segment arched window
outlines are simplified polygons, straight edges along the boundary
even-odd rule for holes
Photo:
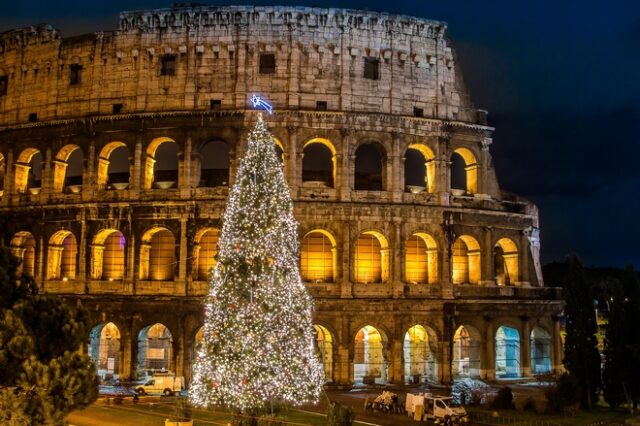
[[[336,151],[333,145],[329,140],[320,138],[310,140],[306,143],[303,149],[302,181],[304,186],[323,186],[333,188],[335,184],[336,158]]]
[[[437,381],[437,374],[436,370],[437,364],[435,353],[436,343],[434,330],[428,330],[424,327],[420,325],[415,325],[405,333],[403,350],[404,358],[404,374],[406,383],[421,383],[425,381]]]
[[[126,241],[124,235],[120,232],[114,229],[107,229],[99,232],[95,237],[91,248],[92,252],[91,265],[92,263],[91,274],[92,279],[103,280],[122,280],[125,275],[125,251]]]
[[[481,352],[481,343],[480,334],[475,328],[465,325],[458,328],[454,335],[452,361],[452,374],[454,378],[459,377],[480,377],[481,360],[480,356]]]
[[[97,184],[102,188],[118,190],[126,189],[129,185],[130,175],[130,166],[129,161],[130,153],[128,148],[125,143],[114,141],[104,146],[100,153],[98,160]]]
[[[361,144],[355,151],[355,157],[354,190],[361,190],[380,191],[385,190],[385,172],[384,167],[386,158],[386,154],[383,147],[378,143],[373,142]]]
[[[301,253],[300,268],[303,281],[310,282],[335,282],[335,274],[337,258],[336,251],[336,243],[334,238],[329,232],[322,230],[313,230],[305,235],[301,244]]]
[[[455,149],[451,159],[452,163],[451,170],[451,188],[460,190],[472,195],[478,192],[478,167],[477,160],[473,152],[466,148]]]
[[[163,281],[169,281],[174,279],[175,275],[175,238],[171,231],[161,227],[154,227],[146,232],[143,236],[140,251],[140,279],[144,280]]]
[[[144,182],[144,189],[150,189],[153,187],[161,189],[169,189],[177,186],[178,180],[178,146],[173,139],[162,137],[153,140],[147,149],[147,155],[145,163]]]
[[[520,376],[520,337],[517,329],[505,326],[500,326],[496,332],[495,339],[495,365],[496,377],[501,378],[512,378]]]
[[[19,155],[15,165],[15,188],[17,192],[22,193],[26,192],[30,190],[34,193],[39,193],[42,183],[42,166],[43,158],[41,152],[34,148],[27,148]]]
[[[102,381],[118,379],[119,373],[120,332],[117,326],[111,322],[106,322],[98,325],[91,330],[88,354],[96,366],[98,376]]]
[[[388,255],[388,244],[384,236],[378,232],[374,231],[367,231],[360,234],[356,244],[355,267],[355,281],[358,283],[373,283],[386,282],[388,279],[388,266],[389,262]]]
[[[211,271],[216,265],[217,246],[219,237],[219,230],[216,228],[203,228],[196,235],[194,247],[194,257],[196,268],[196,280],[206,281],[210,280]]]
[[[435,192],[435,177],[436,173],[435,164],[435,156],[430,148],[422,144],[411,144],[408,148],[405,154],[404,167],[404,172],[406,191],[416,193],[425,191],[429,193]]]
[[[201,187],[211,187],[228,186],[229,182],[229,171],[230,165],[229,146],[224,141],[214,141],[206,143],[201,151],[201,171],[199,185]]]
[[[452,247],[453,254],[452,259],[453,263],[452,280],[454,284],[478,284],[481,277],[480,270],[481,258],[480,247],[477,241],[472,237],[465,235],[457,238]]]
[[[22,261],[19,267],[19,272],[26,275],[31,276],[35,276],[35,264],[36,252],[35,248],[36,244],[34,237],[30,232],[22,231],[15,234],[10,243],[10,247],[12,254]]]
[[[499,285],[515,285],[519,280],[519,272],[518,249],[514,242],[508,238],[503,238],[498,241],[494,247],[494,270],[496,283]]]
[[[354,357],[354,383],[361,383],[370,384],[377,383],[386,383],[386,361],[384,357],[384,344],[382,335],[376,328],[367,325],[358,331],[355,338]]]
[[[530,339],[531,361],[531,370],[533,375],[544,374],[551,372],[551,359],[550,355],[551,351],[551,339],[549,333],[541,327],[535,327],[531,333]]]
[[[405,246],[406,251],[405,266],[405,280],[409,283],[427,283],[432,284],[438,282],[438,258],[436,242],[430,235],[423,233],[416,233],[407,239]]]
[[[47,268],[47,279],[54,280],[64,280],[75,279],[77,262],[77,243],[74,234],[67,230],[62,230],[55,233],[49,240]]]
[[[333,378],[333,339],[330,332],[324,327],[320,325],[314,325],[314,329],[316,334],[316,338],[315,342],[318,355],[323,364],[325,375],[325,382],[330,382]]]
[[[137,370],[139,378],[143,378],[151,376],[157,371],[162,372],[172,371],[172,345],[173,347],[172,335],[168,328],[162,324],[157,323],[153,325],[145,327],[140,331],[138,339],[138,368]]]
[[[54,162],[53,169],[53,191],[59,193],[65,191],[71,193],[78,193],[82,187],[83,161],[83,154],[81,149],[77,145],[69,144],[60,149]]]

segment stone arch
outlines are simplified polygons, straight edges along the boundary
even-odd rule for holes
[[[124,142],[118,141],[113,141],[108,143],[102,148],[98,157],[97,183],[100,188],[117,189],[126,189],[130,182],[130,163],[129,165],[130,152],[128,147]]]
[[[199,229],[194,240],[193,255],[195,268],[194,269],[194,280],[207,281],[210,279],[211,270],[216,266],[216,257],[218,249],[217,247],[220,231],[218,228],[210,227]]]
[[[520,335],[517,328],[503,325],[497,328],[495,335],[495,373],[497,378],[509,378],[520,377]]]
[[[437,363],[437,341],[436,332],[432,329],[426,326],[415,324],[407,330],[404,336],[403,347],[404,379],[406,383],[421,383],[425,381],[433,382],[438,380]]]
[[[387,282],[389,277],[389,246],[387,240],[382,233],[373,230],[361,232],[356,242],[355,253],[354,274],[355,282],[360,283],[374,283]]]
[[[306,233],[302,239],[300,251],[300,267],[303,280],[309,282],[336,282],[337,266],[337,245],[334,236],[328,231],[323,229],[317,228]]]
[[[387,185],[386,170],[387,152],[382,144],[376,141],[360,143],[355,150],[354,175],[354,190],[384,191]]]
[[[329,139],[316,137],[304,142],[303,149],[302,178],[302,184],[310,185],[314,183],[321,184],[328,187],[335,188],[336,183],[337,165],[336,149],[333,143]]]
[[[481,277],[481,252],[479,244],[475,238],[468,235],[462,235],[456,239],[452,247],[452,280],[453,284],[479,284]]]
[[[113,281],[125,279],[125,256],[126,240],[123,234],[119,231],[115,229],[103,229],[96,234],[91,246],[91,271],[90,275],[92,279]]]
[[[386,383],[387,379],[387,364],[385,356],[387,342],[386,335],[377,328],[370,325],[366,325],[359,329],[354,339],[354,356],[353,360],[354,376],[354,384],[361,384]]]
[[[436,170],[435,155],[431,149],[425,144],[415,143],[417,144],[410,144],[405,152],[404,171],[405,185],[408,192],[418,192],[425,191],[433,194],[436,190],[435,180],[436,182]]]
[[[97,373],[101,381],[117,380],[119,378],[120,358],[120,343],[121,336],[118,327],[112,322],[104,322],[92,328],[90,334],[88,350],[89,356],[96,366]]]
[[[49,240],[47,260],[47,279],[54,280],[61,280],[65,281],[76,277],[78,245],[75,236],[70,230],[59,230],[51,236]]]
[[[552,369],[551,364],[551,335],[543,328],[539,326],[535,326],[531,332],[530,338],[531,364],[531,371],[533,375],[537,375],[550,373]]]
[[[323,365],[325,376],[325,382],[329,382],[333,381],[333,365],[334,339],[330,331],[325,327],[318,324],[314,324],[315,337],[314,344],[318,355]]]
[[[53,166],[53,191],[60,193],[66,190],[75,193],[79,191],[82,184],[82,180],[84,157],[82,150],[78,145],[72,144],[67,144],[60,149],[56,155]]]
[[[148,326],[141,329],[138,335],[138,366],[137,370],[138,378],[145,378],[151,376],[156,372],[165,372],[173,370],[173,342],[172,333],[164,324],[156,323]]]
[[[139,277],[141,280],[164,281],[169,281],[174,280],[176,267],[175,242],[175,238],[172,232],[166,228],[161,226],[155,226],[145,232],[141,240],[140,251],[140,264]]]
[[[452,189],[456,189],[463,190],[467,193],[472,195],[478,192],[478,167],[479,167],[476,155],[468,148],[461,147],[454,149],[451,160],[452,164],[451,177],[451,185]],[[461,177],[457,183],[456,177]],[[464,168],[464,170],[460,170],[460,166]],[[458,157],[454,158],[457,154]]]
[[[481,344],[482,342],[481,335],[475,327],[466,324],[458,326],[453,338],[453,352],[451,357],[452,361],[452,378],[465,377],[470,377],[475,378],[480,377],[481,365]]]
[[[519,255],[518,248],[514,241],[508,238],[500,238],[494,246],[493,250],[494,270],[494,274],[495,280],[498,285],[515,285],[519,280]]]
[[[200,176],[198,180],[198,187],[220,187],[229,185],[230,163],[230,148],[227,142],[219,139],[214,139],[204,144],[200,150]]]
[[[26,192],[29,190],[38,188],[38,193],[42,184],[42,175],[43,157],[41,152],[35,148],[26,148],[19,155],[15,164],[15,175],[14,180],[15,190],[20,193]]]
[[[20,259],[21,263],[19,267],[19,273],[31,276],[35,276],[36,250],[36,243],[35,239],[31,233],[27,231],[20,231],[14,235],[10,242],[10,249],[13,255]]]
[[[274,148],[276,151],[276,155],[277,157],[284,166],[285,161],[285,157],[286,157],[284,144],[283,144],[281,139],[277,137],[273,136],[274,144],[275,144]]]
[[[168,137],[159,137],[152,140],[146,151],[146,157],[144,167],[144,189],[150,189],[155,186],[160,189],[168,189],[176,186],[178,181],[178,162],[179,148],[175,140]]]
[[[411,235],[405,242],[405,281],[409,283],[424,283],[433,284],[438,282],[438,248],[435,239],[428,233],[418,232]]]

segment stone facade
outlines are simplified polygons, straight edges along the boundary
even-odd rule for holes
[[[293,196],[302,240],[314,230],[330,236],[333,278],[307,282],[316,303],[316,321],[329,335],[331,369],[326,379],[344,386],[357,381],[362,328],[369,325],[380,334],[382,379],[400,384],[408,379],[406,332],[416,324],[428,330],[434,381],[450,382],[454,374],[469,374],[492,380],[503,365],[496,357],[503,326],[517,331],[517,376],[531,376],[535,329],[546,335],[549,369],[561,369],[561,349],[558,318],[562,308],[558,289],[544,287],[540,268],[538,216],[535,205],[500,190],[489,153],[493,128],[486,126],[484,111],[473,109],[442,22],[380,13],[335,9],[276,7],[195,7],[121,13],[119,31],[65,38],[47,25],[0,34],[0,149],[2,241],[21,256],[44,290],[89,307],[94,325],[112,322],[119,329],[116,375],[132,378],[140,367],[141,331],[158,322],[167,327],[171,335],[168,369],[189,377],[197,332],[204,322],[201,301],[209,285],[198,273],[201,230],[218,228],[225,200],[255,116],[247,107],[252,93],[261,93],[273,103],[277,111],[266,119],[283,152],[283,165]],[[203,150],[210,141],[224,142],[228,178],[222,184],[204,185]],[[174,236],[170,254],[175,262],[170,279],[152,279],[153,236],[160,229]],[[429,254],[428,282],[411,282],[407,277],[407,240],[422,234]],[[372,282],[359,282],[359,238],[364,234],[377,237],[380,276]],[[305,179],[304,152],[317,143],[327,148],[332,164],[332,178],[323,182]],[[380,188],[358,188],[360,147],[375,146],[381,157]],[[115,279],[104,276],[104,230],[118,231],[122,238],[122,274]],[[170,189],[161,189],[155,168],[159,145],[175,143],[178,166]],[[413,192],[407,189],[405,162],[409,151],[418,151],[424,160],[424,186]],[[110,154],[122,146],[129,152],[128,180],[119,187],[109,182]],[[451,187],[454,152],[464,160],[465,188]],[[82,152],[82,172],[74,184],[65,175],[72,152]],[[460,355],[460,327],[466,327],[478,356]],[[39,152],[42,159],[41,178],[34,183],[34,159]],[[466,363],[465,373],[452,364]]]

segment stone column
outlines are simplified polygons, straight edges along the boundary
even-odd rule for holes
[[[178,336],[174,337],[174,357],[175,375],[185,377],[185,367],[185,336],[183,320],[181,318],[178,322]]]
[[[552,317],[553,327],[552,331],[551,354],[552,370],[557,373],[560,373],[565,371],[563,363],[564,351],[561,338],[559,317],[556,316]]]
[[[297,127],[290,126],[287,127],[288,135],[288,145],[285,146],[286,151],[284,152],[285,156],[286,177],[293,194],[294,192],[297,197],[297,190],[301,185],[301,176],[298,176],[298,170],[302,170],[302,152],[298,153],[297,144],[298,144],[297,135]]]
[[[391,200],[394,202],[401,202],[402,200],[404,189],[404,167],[400,167],[404,165],[403,157],[400,153],[400,146],[402,142],[401,134],[397,132],[393,133],[392,146],[392,153],[389,159],[391,164],[386,170],[390,170],[391,178],[387,188],[384,188],[391,192]]]
[[[188,217],[184,216],[180,218],[180,230],[179,251],[178,280],[181,286],[183,287],[182,290],[185,288],[188,251],[187,224]],[[179,294],[184,295],[186,292],[182,291]]]
[[[483,347],[484,349],[481,361],[481,377],[487,380],[491,380],[495,379],[495,348],[494,327],[493,320],[489,318],[485,318],[485,334],[484,332],[485,339]]]
[[[191,131],[186,131],[184,136],[185,136],[181,158],[179,158],[178,171],[178,187],[180,190],[181,197],[189,197],[191,188],[193,187],[192,180],[192,161],[191,157],[192,147]]]
[[[349,367],[352,360],[352,354],[349,349],[352,348],[352,343],[349,342],[349,319],[342,318],[339,323],[338,333],[336,345],[337,352],[335,357],[336,363],[334,367],[335,380],[338,385],[349,385],[353,383],[353,369],[349,370]]]
[[[120,329],[121,335],[120,342],[121,344],[119,354],[120,359],[119,362],[119,372],[121,380],[125,381],[128,380],[135,380],[136,376],[137,362],[137,336],[133,328],[134,323],[132,319],[128,319],[124,327]]]
[[[390,370],[392,374],[389,378],[389,382],[400,385],[404,384],[404,376],[403,372],[404,370],[403,347],[403,340],[399,338],[396,332],[394,338],[391,344],[391,366]]]
[[[393,218],[392,231],[392,243],[390,248],[392,253],[401,253],[400,257],[396,256],[392,256],[390,260],[390,264],[393,289],[393,298],[399,298],[404,297],[404,283],[402,277],[402,273],[405,260],[405,250],[402,236],[404,235],[403,230],[402,218],[396,217],[398,218]]]
[[[493,140],[489,137],[486,137],[481,140],[481,153],[480,164],[477,171],[478,187],[478,195],[484,197],[489,198],[488,189],[488,165],[490,160],[489,147]]]
[[[531,327],[529,318],[524,317],[521,319],[520,340],[520,372],[522,377],[529,377],[532,375],[531,366],[531,352],[530,341]]]
[[[339,167],[337,173],[339,184],[339,199],[342,201],[351,201],[351,194],[353,178],[351,174],[351,166],[354,159],[350,155],[350,147],[352,143],[353,132],[349,129],[342,129],[341,134],[342,138],[341,143],[340,159],[336,161]]]
[[[0,205],[8,205],[9,197],[16,193],[15,188],[14,168],[13,155],[13,151],[11,148],[7,153],[5,160],[5,175],[2,200],[0,200]]]
[[[93,196],[94,191],[96,186],[96,177],[95,166],[96,162],[95,153],[95,141],[92,139],[90,142],[88,152],[88,157],[84,159],[83,175],[82,184],[82,197],[83,201],[89,201]]]
[[[78,266],[78,273],[76,279],[82,281],[86,283],[87,279],[87,266],[89,261],[89,257],[91,257],[87,255],[87,250],[89,246],[90,242],[87,233],[87,225],[85,215],[85,210],[82,210],[80,219],[80,234],[79,249],[77,254],[79,261],[77,262]]]
[[[439,343],[438,371],[439,373],[441,383],[446,385],[452,382],[451,366],[452,364],[452,346],[454,334],[454,322],[455,304],[447,303],[442,306],[444,311],[442,332],[442,339]]]
[[[496,284],[494,277],[493,264],[492,227],[485,227],[483,230],[483,241],[479,241],[481,248],[481,284],[484,285],[492,286]]]
[[[341,298],[353,298],[351,278],[352,270],[351,234],[351,229],[352,225],[351,221],[345,221],[342,225],[343,229],[342,236],[343,234],[342,262]]]
[[[53,191],[54,179],[53,179],[51,167],[53,163],[52,160],[52,153],[50,148],[47,148],[44,157],[42,165],[41,178],[41,199],[47,199],[52,192]]]
[[[131,166],[130,177],[130,189],[138,194],[142,188],[142,177],[143,170],[142,166],[143,160],[143,152],[142,148],[143,142],[143,135],[139,134],[136,141],[135,148],[134,157],[133,162],[130,162]]]
[[[530,286],[529,262],[530,250],[529,241],[527,237],[523,231],[520,236],[519,247],[519,257],[520,261],[519,270],[518,284],[524,286]]]
[[[450,182],[450,163],[448,144],[449,146],[449,135],[445,133],[441,133],[436,135],[437,142],[435,156],[436,181],[435,186],[435,191],[438,196],[440,204],[445,206],[449,206]]]

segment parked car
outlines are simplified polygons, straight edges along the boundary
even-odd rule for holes
[[[184,382],[184,377],[175,375],[171,373],[156,373],[154,376],[142,385],[137,385],[135,389],[138,395],[155,394],[172,395],[185,389]]]

